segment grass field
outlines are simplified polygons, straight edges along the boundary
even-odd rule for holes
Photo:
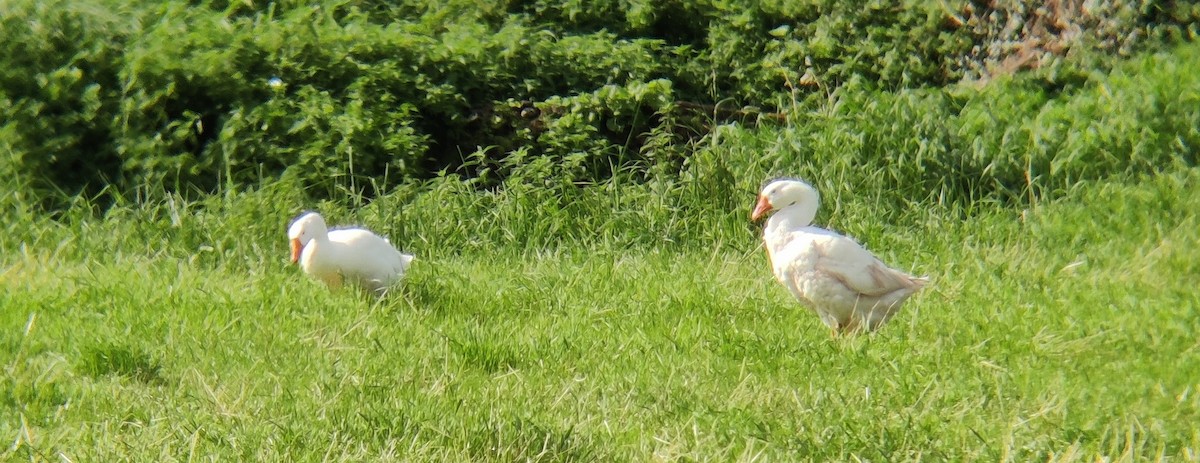
[[[178,211],[179,228],[139,221],[136,208],[101,219],[51,222],[28,217],[9,223],[0,292],[3,368],[0,431],[4,459],[73,461],[270,460],[308,461],[417,460],[582,461],[643,460],[1092,460],[1196,460],[1200,454],[1200,356],[1197,282],[1200,234],[1200,171],[1187,168],[1138,180],[1083,184],[1070,196],[1023,211],[987,206],[968,214],[937,207],[905,214],[906,223],[852,224],[871,215],[865,202],[843,204],[843,224],[890,262],[933,277],[935,283],[879,334],[832,340],[815,316],[800,308],[772,278],[752,226],[743,239],[705,247],[622,247],[605,245],[467,253],[448,242],[421,255],[402,291],[378,303],[352,292],[331,293],[286,264],[282,223],[248,227],[255,215]],[[200,247],[178,234],[192,226],[240,240],[237,248]],[[231,200],[230,211],[256,204],[252,196]]]
[[[142,4],[150,35],[126,33],[128,18],[107,11],[109,3],[21,2],[0,43],[0,55],[30,62],[0,74],[0,106],[19,108],[0,127],[0,461],[1200,461],[1200,138],[1200,50],[1191,21],[1176,43],[1157,42],[1132,56],[1096,53],[976,85],[897,86],[855,77],[796,99],[779,88],[752,88],[792,101],[771,119],[670,121],[671,93],[652,94],[665,109],[642,106],[646,82],[541,91],[539,125],[497,127],[498,132],[524,130],[510,148],[451,146],[452,130],[435,139],[456,164],[425,163],[431,138],[413,131],[467,116],[466,103],[503,107],[521,102],[520,94],[469,100],[436,74],[407,76],[411,66],[388,45],[432,54],[431,72],[460,60],[448,52],[462,48],[480,66],[494,62],[489,50],[452,34],[431,52],[419,23],[409,37],[355,9],[349,26],[322,9],[294,3],[278,22],[250,9],[276,3],[218,2]],[[759,182],[778,174],[803,176],[823,193],[818,223],[854,236],[890,264],[933,280],[880,333],[836,338],[773,279],[750,211]],[[334,224],[364,224],[418,256],[404,284],[382,301],[352,291],[330,292],[287,262],[286,221],[303,209],[318,209]],[[606,76],[613,46],[595,41],[573,59]],[[355,170],[355,154],[411,167],[410,172]],[[447,107],[433,112],[404,107],[406,91]],[[620,109],[662,125],[633,130],[615,115]],[[472,64],[448,74],[471,90],[480,75]],[[320,46],[330,33],[370,62]],[[258,88],[281,69],[293,90]],[[261,76],[226,58],[241,49],[244,62],[269,65]],[[552,51],[564,40],[520,26]],[[900,70],[907,58],[863,41]],[[943,12],[931,7],[927,26],[944,30]],[[785,40],[789,29],[771,24],[765,40]],[[520,38],[469,25],[487,40]],[[297,46],[254,45],[308,34]],[[188,48],[162,38],[186,32]],[[268,28],[230,27],[226,19]]]

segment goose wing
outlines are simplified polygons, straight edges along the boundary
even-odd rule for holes
[[[845,236],[829,233],[814,243],[819,255],[815,269],[826,273],[840,282],[849,289],[862,295],[876,297],[902,289],[915,289],[923,286],[926,280],[922,278],[917,278],[888,266],[854,240]]]

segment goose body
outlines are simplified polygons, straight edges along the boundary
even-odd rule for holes
[[[332,289],[337,289],[347,283],[359,286],[372,293],[383,296],[388,288],[403,276],[414,257],[399,251],[386,239],[364,228],[328,229],[322,216],[314,212],[308,212],[294,220],[288,232],[291,249],[291,261],[298,264],[306,274],[324,283]]]
[[[754,221],[767,213],[774,212],[768,220],[763,237],[775,277],[800,302],[814,311],[826,325],[837,333],[876,330],[898,312],[905,301],[928,282],[927,278],[916,277],[888,266],[853,239],[812,225],[819,203],[819,195],[813,187],[799,180],[784,179],[771,182],[763,188],[751,217]]]

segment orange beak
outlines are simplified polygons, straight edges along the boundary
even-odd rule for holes
[[[297,263],[300,257],[303,247],[298,239],[290,239],[291,259],[291,263]]]
[[[752,221],[756,221],[765,214],[771,211],[773,208],[766,196],[759,195],[756,205],[752,212],[751,219]]]

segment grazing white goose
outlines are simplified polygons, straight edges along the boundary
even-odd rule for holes
[[[769,182],[761,191],[750,219],[755,220],[774,210],[764,230],[764,241],[775,276],[800,302],[814,310],[824,323],[833,330],[833,334],[875,330],[895,314],[906,300],[928,282],[927,278],[916,277],[889,267],[851,238],[811,225],[819,205],[819,193],[810,185],[800,180],[780,179]]]
[[[314,212],[305,212],[292,221],[288,233],[290,242],[292,263],[298,263],[305,273],[323,282],[332,289],[339,289],[345,281],[360,286],[368,291],[380,296],[384,295],[390,286],[403,276],[414,257],[400,252],[385,239],[366,229],[352,228],[329,230],[322,216]]]

